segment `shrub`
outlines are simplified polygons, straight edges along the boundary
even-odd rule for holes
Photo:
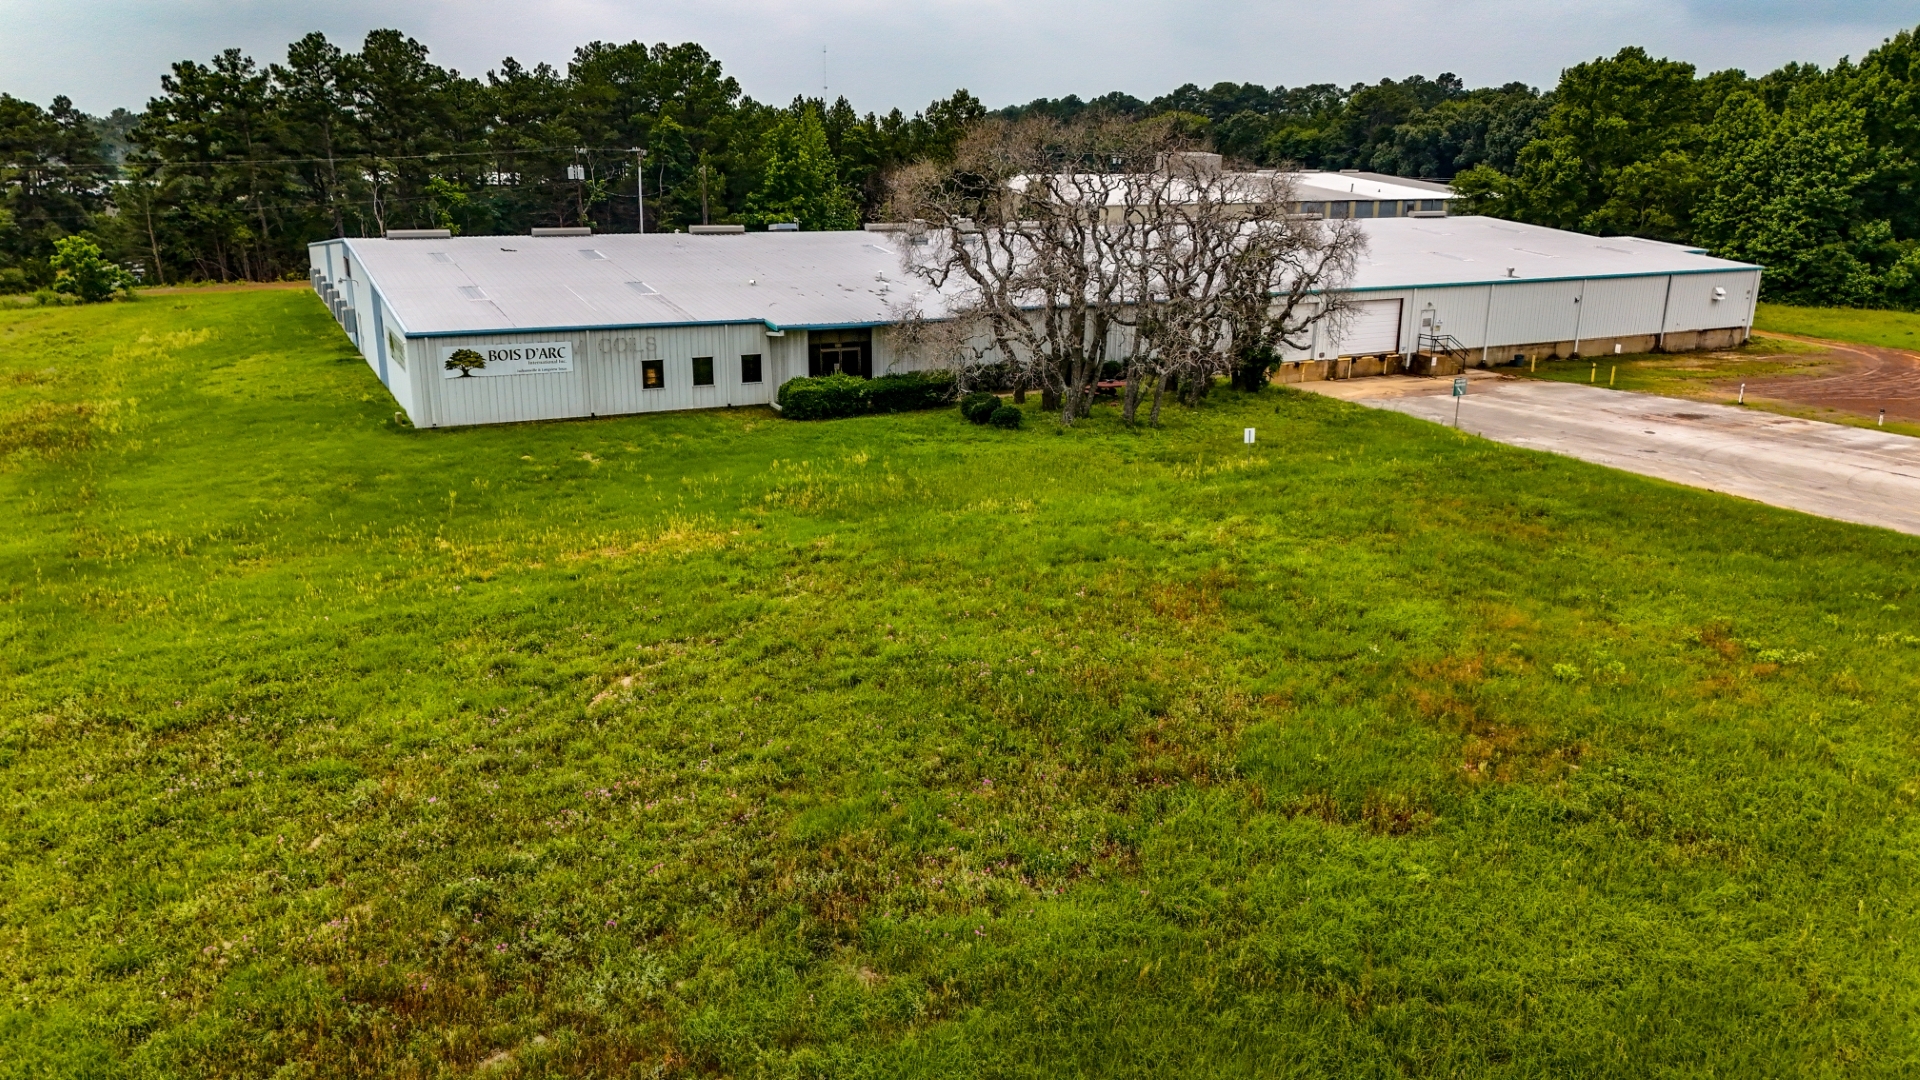
[[[868,380],[849,375],[837,373],[822,377],[793,379],[782,385],[776,397],[783,415],[796,420],[828,419],[856,415],[869,411]]]
[[[955,385],[953,374],[946,372],[908,372],[882,376],[871,381],[868,387],[870,409],[875,412],[894,412],[938,408],[951,399]]]
[[[1017,429],[1023,424],[1024,414],[1020,409],[1010,405],[1003,405],[993,410],[988,421],[994,426],[1005,429]]]
[[[965,419],[974,424],[984,424],[988,422],[993,412],[1001,406],[1000,399],[994,394],[982,391],[975,391],[966,395],[960,400],[959,409]]]
[[[85,237],[69,236],[55,241],[55,253],[49,262],[57,274],[53,289],[58,293],[75,296],[82,304],[109,300],[117,292],[130,291],[136,282],[128,271],[104,258],[99,247]]]
[[[783,416],[799,420],[838,418],[872,412],[892,412],[939,407],[950,399],[954,386],[953,376],[944,372],[924,373],[910,372],[888,375],[870,380],[843,374],[789,380],[780,388],[777,398]]]

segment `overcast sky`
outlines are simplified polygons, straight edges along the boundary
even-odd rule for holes
[[[1073,93],[1088,97],[1116,89],[1148,98],[1187,82],[1338,83],[1453,71],[1475,86],[1518,80],[1550,87],[1562,67],[1633,44],[1710,69],[1740,67],[1757,74],[1793,59],[1829,65],[1841,56],[1858,57],[1898,30],[1920,24],[1920,0],[1197,0],[651,0],[456,0],[285,2],[281,0],[0,0],[0,91],[43,103],[63,92],[90,113],[145,106],[170,62],[238,46],[263,63],[280,59],[287,43],[314,29],[351,49],[370,28],[394,27],[428,44],[437,62],[478,76],[507,56],[563,67],[574,46],[591,40],[698,41],[759,100],[782,104],[797,93],[845,95],[861,110],[911,110],[963,86],[993,106]]]

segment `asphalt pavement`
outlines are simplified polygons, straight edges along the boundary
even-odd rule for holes
[[[1475,371],[1459,408],[1459,428],[1480,436],[1817,515],[1920,535],[1920,439],[1747,409],[1571,384],[1511,378]],[[1449,425],[1455,420],[1451,380],[1392,376],[1302,385],[1307,389]]]

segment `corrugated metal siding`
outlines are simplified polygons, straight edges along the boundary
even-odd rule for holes
[[[1666,332],[1675,332],[1743,326],[1749,324],[1751,307],[1758,280],[1758,272],[1741,270],[1710,273],[1675,275],[1671,296],[1667,304]],[[1726,289],[1726,298],[1716,302],[1711,295],[1716,287]]]
[[[1487,300],[1490,286],[1467,286],[1441,289],[1426,288],[1418,289],[1409,305],[1408,318],[1408,336],[1403,338],[1403,351],[1410,352],[1418,345],[1417,335],[1435,334],[1452,336],[1468,347],[1479,348],[1484,342],[1488,309]],[[1436,326],[1430,330],[1426,324],[1429,308]]]
[[[770,401],[776,388],[766,376],[764,360],[767,340],[762,326],[756,324],[621,332],[589,332],[584,337],[589,351],[587,369],[593,411],[602,415],[760,404]],[[701,387],[692,385],[692,358],[700,355],[714,358],[714,385]],[[759,352],[763,358],[763,377],[760,383],[740,382],[740,356]],[[649,353],[663,363],[664,388],[644,389],[641,368]],[[576,355],[576,375],[582,358]]]
[[[1572,340],[1575,336],[1579,305],[1574,301],[1581,296],[1583,283],[1579,281],[1545,281],[1495,285],[1487,321],[1490,327],[1485,344],[1500,345]]]
[[[792,331],[782,338],[768,338],[761,323],[726,326],[653,328],[633,331],[590,331],[438,337],[413,340],[409,367],[417,367],[415,387],[424,389],[422,415],[415,415],[416,424],[447,426],[764,404],[772,401],[784,379],[805,373],[805,333]],[[572,372],[452,379],[443,378],[441,355],[445,349],[568,340],[573,348]],[[714,357],[714,386],[694,387],[692,359],[698,356]],[[741,355],[757,352],[763,357],[761,383],[741,383]],[[650,358],[662,362],[665,386],[656,390],[642,388],[642,366]]]
[[[1661,314],[1666,296],[1668,277],[1641,277],[1595,279],[1587,282],[1581,304],[1580,335],[1582,339],[1622,336],[1658,334],[1661,327]]]

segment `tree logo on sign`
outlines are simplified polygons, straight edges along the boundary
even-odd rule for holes
[[[445,369],[451,371],[458,370],[461,377],[470,377],[474,371],[483,368],[486,362],[478,352],[472,349],[462,348],[451,353],[445,361]]]

